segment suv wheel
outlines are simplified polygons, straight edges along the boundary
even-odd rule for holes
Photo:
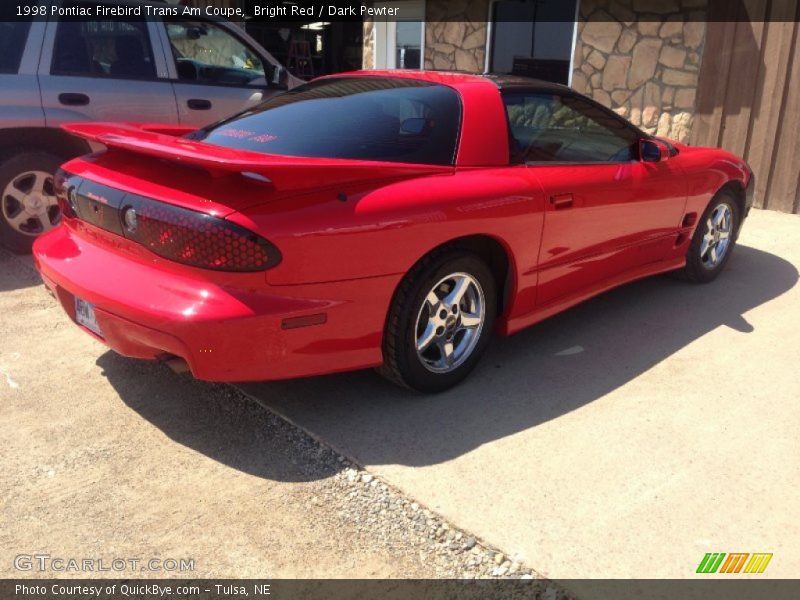
[[[51,229],[59,223],[61,216],[54,190],[53,174],[63,161],[60,157],[46,152],[25,152],[6,159],[0,166],[0,242],[12,251],[19,253],[30,253],[33,242],[37,236]]]

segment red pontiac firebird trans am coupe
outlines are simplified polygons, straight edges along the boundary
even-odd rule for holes
[[[508,335],[614,286],[656,273],[679,271],[691,282],[709,282],[725,267],[752,202],[753,176],[745,161],[723,150],[691,147],[647,135],[606,108],[564,86],[516,77],[411,71],[369,71],[320,78],[223,121],[195,131],[167,126],[92,123],[66,126],[69,132],[104,144],[108,150],[67,162],[55,177],[63,224],[35,241],[35,261],[47,285],[78,325],[119,353],[131,357],[184,361],[195,377],[208,381],[286,379],[376,366],[393,381],[426,393],[445,390],[463,379],[475,365],[494,331]]]

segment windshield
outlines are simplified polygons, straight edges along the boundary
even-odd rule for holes
[[[266,85],[264,65],[259,57],[249,48],[221,26],[210,22],[173,20],[165,23],[179,80],[201,83],[236,85]]]
[[[370,160],[443,165],[453,165],[459,129],[461,108],[458,94],[449,87],[411,79],[367,77],[352,77],[322,80],[306,84],[281,95],[270,98],[257,107],[192,134],[188,137],[219,146],[279,155]]]

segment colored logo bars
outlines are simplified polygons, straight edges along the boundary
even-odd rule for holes
[[[743,572],[755,574],[764,572],[773,555],[772,553],[756,553],[752,554],[746,553],[706,553],[696,570],[697,573],[712,574],[717,572],[730,574]]]

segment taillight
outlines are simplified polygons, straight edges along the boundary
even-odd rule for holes
[[[73,218],[77,217],[74,197],[69,197],[75,194],[75,187],[70,187],[69,181],[74,175],[60,168],[54,173],[53,181],[55,193],[61,213],[64,217]]]
[[[121,208],[120,215],[124,236],[139,243],[159,256],[192,266],[223,271],[261,271],[277,265],[281,259],[280,251],[267,240],[239,225],[213,216],[140,197],[133,197],[128,195]]]

